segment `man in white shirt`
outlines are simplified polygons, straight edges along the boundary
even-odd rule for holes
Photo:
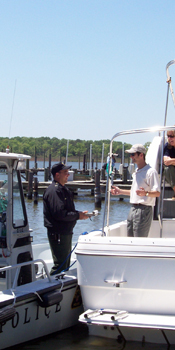
[[[127,230],[128,236],[141,237],[147,237],[148,235],[151,224],[153,214],[152,209],[155,204],[155,198],[160,196],[160,187],[159,182],[158,175],[157,171],[149,166],[149,164],[146,164],[145,160],[146,148],[141,144],[135,144],[129,149],[124,152],[129,153],[133,163],[137,163],[137,168],[133,174],[133,180],[131,190],[125,190],[118,187],[112,186],[111,193],[114,195],[130,195],[130,203],[132,204],[127,220]]]

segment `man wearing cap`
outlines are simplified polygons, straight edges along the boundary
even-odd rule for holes
[[[69,174],[68,170],[72,166],[66,166],[60,162],[52,166],[51,172],[53,176],[53,181],[51,185],[47,188],[43,196],[44,214],[44,225],[47,229],[47,232],[50,246],[54,263],[50,273],[52,275],[59,273],[63,270],[67,269],[70,265],[70,257],[72,245],[72,239],[73,229],[78,219],[82,220],[88,218],[87,214],[86,216],[87,211],[81,212],[75,210],[72,193],[65,185],[68,179]]]
[[[127,220],[127,230],[128,236],[141,237],[147,237],[150,229],[152,218],[152,209],[155,204],[155,198],[160,196],[160,187],[159,183],[158,174],[156,170],[150,167],[150,165],[145,163],[145,157],[146,151],[145,147],[141,144],[135,144],[129,149],[124,152],[129,153],[133,163],[137,164],[137,168],[133,174],[133,180],[131,190],[123,190],[118,187],[112,186],[111,193],[114,195],[129,195],[130,197],[131,208]]]

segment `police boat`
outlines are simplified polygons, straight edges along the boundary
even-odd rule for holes
[[[4,349],[16,345],[44,336],[75,325],[78,321],[78,317],[83,310],[81,297],[79,288],[77,284],[76,270],[50,276],[46,259],[42,259],[42,251],[35,246],[35,256],[33,252],[32,241],[32,231],[29,227],[22,186],[20,171],[22,164],[31,156],[20,154],[10,153],[8,148],[5,152],[0,152],[0,349]]]

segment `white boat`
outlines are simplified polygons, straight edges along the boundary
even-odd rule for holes
[[[0,349],[4,349],[21,343],[26,342],[75,325],[78,321],[79,314],[83,311],[81,297],[79,288],[77,284],[76,269],[72,269],[66,273],[50,276],[49,271],[49,266],[52,262],[49,249],[45,246],[39,244],[32,248],[32,231],[29,227],[22,188],[19,166],[24,161],[30,157],[25,155],[10,153],[7,149],[6,153],[0,152]]]
[[[83,300],[84,312],[80,315],[79,320],[87,324],[91,335],[113,338],[123,341],[135,341],[168,344],[175,344],[175,201],[171,200],[172,190],[164,180],[162,174],[163,145],[166,131],[170,129],[175,129],[175,126],[163,126],[159,127],[124,131],[115,134],[110,143],[110,158],[112,154],[112,143],[117,137],[130,134],[141,134],[145,132],[157,132],[158,136],[154,138],[147,153],[146,162],[158,170],[162,186],[161,195],[156,201],[152,222],[148,237],[127,237],[126,221],[110,225],[109,221],[110,203],[110,194],[111,182],[109,177],[105,203],[103,225],[102,229],[93,231],[79,237],[78,244],[76,248],[77,262],[77,274]]]

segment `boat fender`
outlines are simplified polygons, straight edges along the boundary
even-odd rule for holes
[[[14,306],[15,305],[9,305],[0,309],[0,323],[2,323],[7,321],[11,319],[15,316],[16,312],[16,310]]]
[[[57,304],[58,304],[62,301],[63,297],[62,293],[57,290],[53,290],[55,291],[48,292],[43,294],[39,296],[38,297],[38,304],[42,307],[46,307],[51,306]]]

